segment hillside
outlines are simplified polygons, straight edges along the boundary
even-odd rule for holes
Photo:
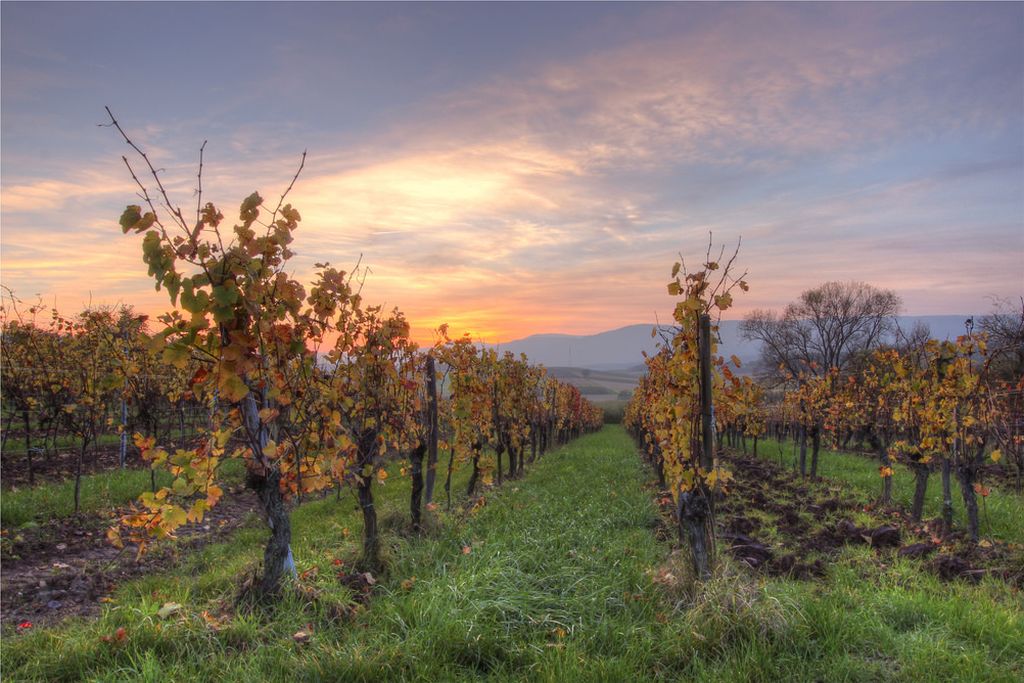
[[[621,382],[621,373],[636,376],[643,363],[642,352],[653,353],[660,339],[651,337],[652,324],[635,324],[591,335],[539,334],[497,345],[500,349],[525,354],[533,361],[551,368],[560,368],[561,376],[572,381],[573,374],[567,370],[580,369],[611,372],[613,376],[607,377],[609,389]],[[744,340],[739,333],[740,320],[722,320],[720,326],[720,352],[724,355],[736,355],[746,367],[752,367],[759,357],[760,349],[757,343]],[[936,316],[902,316],[898,318],[901,328],[909,331],[918,323],[928,325],[933,337],[940,339],[952,338],[963,333],[967,314]],[[579,375],[581,382],[586,379],[604,385],[593,376],[585,377]]]

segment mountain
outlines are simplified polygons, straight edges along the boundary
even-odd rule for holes
[[[526,354],[531,361],[551,368],[568,369],[587,369],[593,371],[632,371],[628,373],[637,376],[642,372],[643,359],[642,352],[653,353],[660,339],[651,337],[652,324],[636,324],[591,335],[539,334],[498,345],[499,350]],[[725,356],[736,355],[746,367],[759,359],[759,344],[742,339],[739,332],[740,320],[722,320],[719,327],[720,341],[719,352]],[[918,322],[930,327],[932,337],[939,339],[951,339],[964,333],[964,325],[967,315],[945,315],[941,316],[902,316],[897,319],[902,329],[909,331]]]

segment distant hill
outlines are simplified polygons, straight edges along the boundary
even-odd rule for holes
[[[643,352],[654,353],[660,339],[650,337],[653,325],[637,324],[591,335],[539,334],[497,345],[503,351],[508,350],[517,354],[525,353],[531,361],[546,365],[553,375],[570,382],[600,399],[608,399],[633,386],[643,371]],[[739,332],[740,321],[728,320],[720,322],[720,352],[725,356],[736,355],[745,367],[752,367],[760,357],[759,344],[741,339]],[[928,326],[933,337],[940,339],[954,338],[964,333],[964,322],[968,315],[946,315],[942,316],[902,316],[898,318],[899,326],[908,331],[918,322]]]

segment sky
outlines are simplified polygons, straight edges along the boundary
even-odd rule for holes
[[[396,3],[24,3],[7,0],[0,4],[0,282],[26,302],[39,298],[69,313],[87,305],[127,303],[154,315],[170,305],[146,275],[139,236],[122,236],[117,221],[125,205],[138,201],[120,156],[130,151],[106,123],[105,105],[149,153],[177,204],[194,206],[198,150],[205,139],[203,195],[232,219],[241,200],[254,190],[274,199],[288,186],[304,149],[309,156],[290,198],[302,215],[290,271],[309,283],[315,262],[366,267],[365,299],[404,310],[421,342],[442,322],[492,343],[548,332],[586,334],[669,318],[674,302],[664,289],[674,260],[700,261],[709,239],[730,249],[742,238],[737,264],[748,272],[749,292],[736,297],[735,319],[756,308],[780,309],[809,288],[831,280],[860,280],[898,292],[909,315],[985,313],[993,299],[1024,295],[1024,4]]]

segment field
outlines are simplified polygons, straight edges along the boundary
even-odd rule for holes
[[[592,401],[602,403],[628,400],[637,383],[638,378],[644,371],[642,365],[633,370],[610,371],[594,370],[583,368],[556,367],[548,368],[549,375],[559,380],[572,384],[578,388],[582,394]]]
[[[1020,568],[944,578],[938,558],[902,556],[897,547],[911,543],[914,532],[899,521],[898,510],[876,510],[839,459],[856,455],[826,455],[823,483],[804,483],[774,462],[776,448],[762,446],[762,460],[734,456],[735,490],[723,502],[719,520],[723,565],[710,583],[693,583],[659,491],[622,427],[611,425],[546,454],[523,478],[489,490],[469,508],[459,499],[450,514],[440,507],[421,536],[410,533],[406,516],[409,480],[394,473],[379,495],[388,570],[369,581],[349,569],[357,556],[361,522],[349,493],[307,502],[293,510],[294,546],[300,578],[286,587],[285,598],[273,610],[248,611],[234,605],[239,584],[256,566],[266,532],[255,518],[228,535],[117,586],[98,617],[82,617],[16,631],[6,618],[2,662],[5,680],[477,680],[599,681],[644,680],[1006,680],[1024,676],[1024,616]],[[892,547],[839,539],[793,561],[781,559],[796,545],[848,521],[864,529],[893,523],[904,539]],[[990,509],[994,562],[1021,562],[1020,548],[1003,542],[1020,535],[1020,498],[1000,491],[1011,503]],[[768,479],[773,483],[773,497],[753,495]],[[772,556],[759,563],[759,546]]]

